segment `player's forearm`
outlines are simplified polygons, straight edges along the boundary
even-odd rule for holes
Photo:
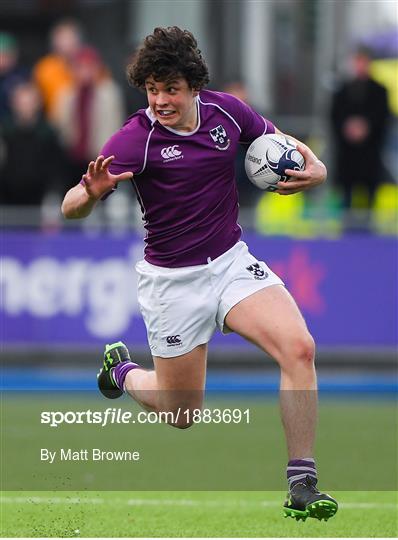
[[[78,219],[87,217],[90,214],[97,202],[97,199],[90,197],[84,187],[80,183],[69,190],[65,196],[61,208],[63,216],[68,219]]]

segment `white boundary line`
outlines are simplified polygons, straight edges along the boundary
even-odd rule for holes
[[[190,499],[128,499],[116,498],[106,499],[98,497],[91,498],[67,497],[13,496],[9,497],[3,495],[0,499],[0,504],[16,504],[20,503],[25,504],[89,504],[96,505],[109,504],[110,501],[116,504],[125,504],[129,506],[173,506],[196,507],[251,507],[255,506],[262,507],[281,507],[283,503],[274,501],[243,501],[237,500],[227,501],[215,500],[201,501]],[[356,502],[352,503],[340,503],[338,507],[348,509],[398,509],[398,504],[390,503],[379,503]]]

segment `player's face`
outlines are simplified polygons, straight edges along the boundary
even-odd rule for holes
[[[145,84],[149,106],[160,124],[180,131],[192,131],[196,128],[198,119],[197,118],[196,98],[198,92],[190,88],[187,82],[184,78],[178,78],[174,80],[165,82],[157,82],[152,78],[148,78]]]

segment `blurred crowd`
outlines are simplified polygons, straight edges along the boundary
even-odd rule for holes
[[[96,155],[106,139],[121,126],[126,116],[123,94],[96,48],[84,42],[79,24],[73,20],[62,20],[53,27],[50,36],[50,51],[30,67],[20,65],[18,45],[14,37],[6,33],[0,33],[1,54],[0,59],[0,112],[1,132],[0,139],[1,203],[9,205],[41,205],[46,196],[52,193],[62,197],[68,188],[77,183],[92,157]]]
[[[146,105],[145,97],[131,88],[127,101],[124,89],[120,88],[97,48],[85,42],[80,24],[75,19],[62,19],[50,30],[49,51],[32,66],[21,65],[18,44],[12,34],[0,31],[0,205],[25,207],[30,206],[45,207],[48,202],[56,209],[67,190],[78,182],[89,161],[97,155],[103,144],[123,123],[127,115]],[[370,52],[361,47],[353,56],[351,77],[340,85],[331,96],[329,123],[335,144],[335,181],[340,208],[345,211],[356,207],[354,192],[358,187],[365,189],[365,201],[361,206],[367,211],[374,206],[377,189],[385,178],[381,161],[381,153],[390,115],[385,88],[373,80],[370,74]],[[270,231],[272,216],[302,215],[307,199],[303,194],[286,198],[264,196],[247,180],[244,170],[245,147],[237,155],[236,169],[242,209],[252,213],[256,208],[258,230]],[[123,196],[123,189],[102,209],[119,222],[132,217],[133,197]],[[235,95],[246,102],[250,102],[245,84],[238,79],[225,84],[222,90]],[[292,226],[297,234],[297,219]],[[282,226],[278,220],[274,228]],[[138,224],[139,217],[135,214],[134,218]]]

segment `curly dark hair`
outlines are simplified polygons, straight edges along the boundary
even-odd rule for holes
[[[192,33],[187,30],[183,30],[176,26],[166,28],[160,27],[155,28],[152,34],[146,37],[135,55],[132,63],[127,66],[127,76],[129,83],[136,87],[144,89],[146,80],[151,76],[157,81],[166,81],[181,77],[185,78],[190,88],[196,90],[201,90],[209,81],[208,69],[200,51],[197,46],[197,42]]]

